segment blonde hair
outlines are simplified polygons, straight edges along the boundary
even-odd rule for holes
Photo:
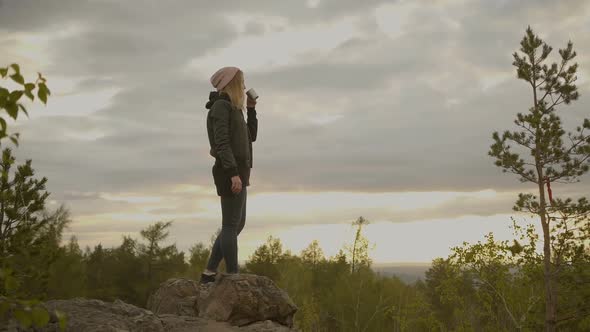
[[[244,77],[243,73],[240,69],[232,79],[221,91],[227,93],[231,100],[232,105],[239,110],[243,110],[244,106],[245,97],[244,88]]]

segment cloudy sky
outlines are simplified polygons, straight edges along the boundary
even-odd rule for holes
[[[448,255],[450,247],[466,241],[476,241],[492,230],[500,238],[510,238],[511,208],[519,192],[534,191],[534,185],[520,183],[515,175],[502,173],[488,154],[493,132],[513,129],[514,114],[527,111],[532,99],[530,88],[516,77],[511,61],[528,24],[553,48],[552,61],[571,38],[578,53],[580,100],[559,110],[568,132],[590,115],[590,1],[523,0],[357,1],[350,0],[274,1],[269,0],[231,1],[0,0],[0,66],[19,62],[28,80],[34,80],[37,70],[45,75],[52,93],[47,106],[29,105],[30,118],[18,119],[11,129],[21,133],[21,146],[15,151],[19,162],[31,158],[38,175],[47,177],[51,208],[63,203],[70,208],[74,221],[66,235],[75,234],[82,245],[118,246],[124,233],[138,237],[139,230],[156,221],[174,220],[170,241],[184,250],[198,241],[206,242],[221,223],[220,202],[213,185],[204,105],[211,89],[208,79],[220,66],[239,66],[245,73],[246,83],[261,95],[258,106],[259,132],[254,147],[254,166],[248,191],[247,224],[240,238],[240,260],[246,259],[269,235],[281,238],[286,247],[297,253],[316,238],[329,256],[354,238],[350,223],[362,215],[371,222],[365,233],[375,247],[371,254],[376,262],[425,262]],[[575,197],[590,192],[590,174],[579,185],[553,185],[554,195]]]

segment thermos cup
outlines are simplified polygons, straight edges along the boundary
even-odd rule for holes
[[[249,89],[246,93],[248,97],[249,96],[251,99],[255,100],[259,97],[255,90],[253,88]]]

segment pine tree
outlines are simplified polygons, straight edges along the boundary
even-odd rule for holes
[[[576,55],[570,40],[565,48],[559,50],[560,61],[549,65],[546,63],[552,49],[528,27],[520,44],[522,56],[515,52],[513,65],[517,68],[517,77],[527,82],[532,92],[532,106],[526,114],[518,113],[515,122],[520,131],[506,131],[501,135],[497,132],[493,133],[494,144],[490,147],[489,155],[496,158],[495,165],[502,168],[504,172],[511,172],[520,176],[519,181],[534,183],[539,196],[521,193],[513,210],[539,215],[542,228],[543,252],[543,268],[545,292],[545,322],[547,331],[554,331],[558,322],[558,292],[557,285],[560,269],[559,265],[564,263],[563,259],[571,255],[552,249],[563,240],[561,248],[571,251],[584,235],[579,232],[572,232],[570,228],[584,229],[579,224],[587,215],[589,206],[586,198],[580,198],[577,204],[573,204],[571,199],[553,200],[550,183],[572,183],[589,170],[590,144],[590,136],[583,131],[590,128],[590,120],[584,119],[582,126],[577,127],[577,134],[568,133],[568,142],[566,147],[563,137],[565,133],[557,113],[559,105],[568,104],[578,99],[579,95],[575,83],[578,64],[570,64]],[[529,153],[529,157],[526,161],[517,152],[513,152],[510,142]],[[567,214],[567,222],[558,222],[556,215],[561,215],[563,220],[563,213]],[[547,185],[549,197],[545,196],[545,185]]]
[[[256,249],[249,258],[245,266],[245,270],[252,273],[269,277],[275,281],[279,280],[280,274],[278,266],[279,262],[284,259],[286,254],[283,249],[280,239],[269,236],[264,244],[263,244]]]
[[[304,262],[309,264],[315,269],[321,262],[325,261],[325,257],[322,249],[319,244],[318,240],[313,240],[308,247],[301,251],[301,258]]]
[[[369,242],[367,238],[362,234],[362,230],[363,226],[368,225],[369,221],[361,216],[353,222],[352,221],[352,226],[356,226],[355,238],[351,246],[345,246],[346,251],[349,253],[351,261],[351,272],[353,273],[358,271],[361,267],[365,267],[370,268],[372,261],[369,256]]]
[[[0,165],[0,261],[4,262],[18,251],[28,247],[42,228],[47,224],[48,220],[39,217],[39,213],[44,210],[45,201],[49,194],[45,191],[46,177],[40,180],[34,179],[34,171],[31,166],[31,160],[27,160],[24,165],[19,165],[11,180],[9,176],[15,162],[11,149],[7,148],[3,150]]]
[[[179,252],[175,244],[166,246],[162,246],[162,242],[168,238],[169,234],[168,230],[174,221],[163,222],[159,221],[140,231],[140,236],[147,241],[147,244],[139,244],[139,251],[141,259],[145,262],[147,287],[145,291],[145,298],[141,301],[144,303],[150,293],[155,290],[160,283],[177,273],[181,274],[186,272],[187,266],[185,261],[184,252]]]

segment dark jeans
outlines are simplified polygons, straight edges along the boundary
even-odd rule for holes
[[[237,237],[243,229],[245,224],[246,214],[247,186],[243,186],[241,192],[235,195],[227,196],[221,196],[222,222],[222,228],[220,234],[218,235],[212,248],[211,254],[206,268],[211,271],[216,271],[222,259],[225,259],[226,269],[227,273],[238,273],[238,245]]]

